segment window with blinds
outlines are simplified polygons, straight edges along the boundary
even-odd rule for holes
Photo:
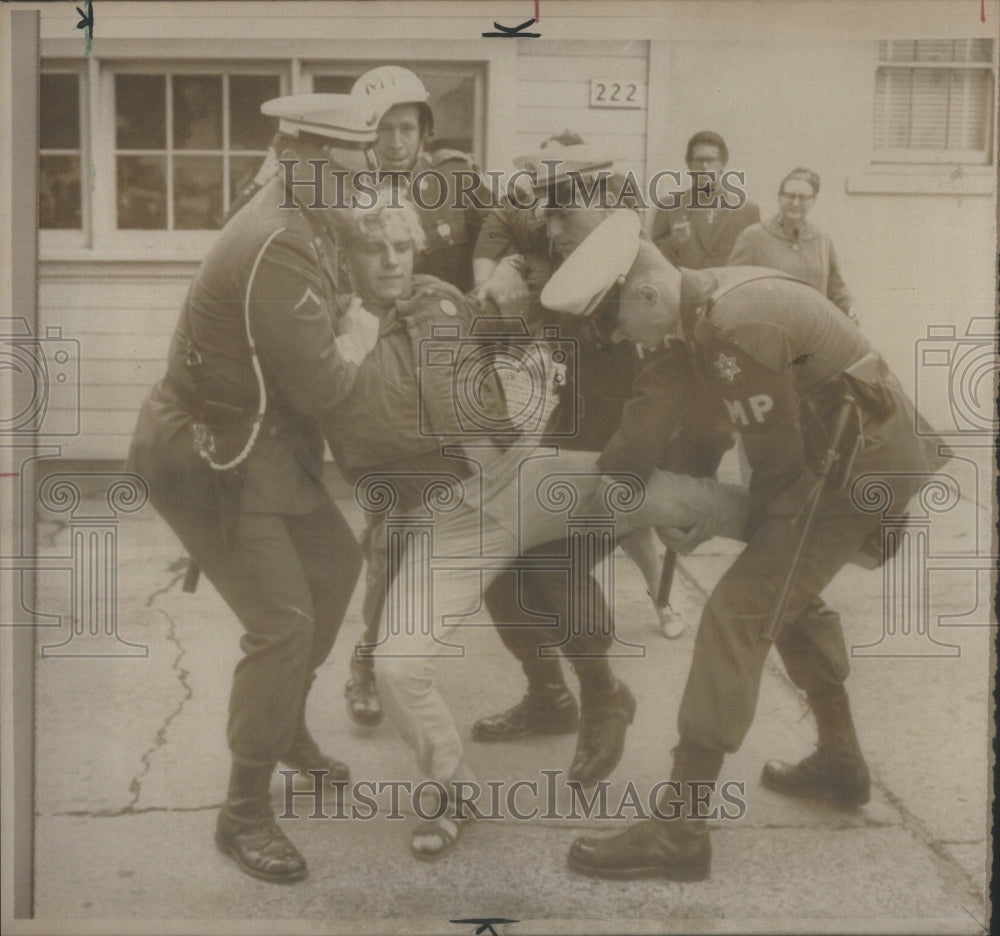
[[[891,40],[879,42],[879,64],[876,77],[874,124],[874,162],[932,163],[937,162],[990,163],[992,155],[995,74],[993,41],[988,39]]]

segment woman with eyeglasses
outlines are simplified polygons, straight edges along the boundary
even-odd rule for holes
[[[837,257],[830,237],[806,220],[820,189],[819,175],[806,168],[796,168],[783,179],[778,191],[779,211],[774,217],[746,228],[738,237],[728,261],[729,266],[761,266],[779,270],[810,284],[829,299],[851,318],[857,320],[852,310],[853,300],[842,277]]]

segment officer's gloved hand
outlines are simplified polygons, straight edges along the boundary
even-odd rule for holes
[[[339,333],[336,342],[339,353],[350,363],[359,364],[374,348],[379,336],[380,320],[365,309],[359,297],[353,297],[348,309],[339,320],[337,329]]]
[[[656,527],[656,533],[663,544],[680,555],[686,556],[701,544],[714,536],[716,524],[714,518],[707,517],[689,527],[684,528],[674,527]]]
[[[750,505],[746,490],[739,486],[707,482],[714,487],[709,507],[686,526],[655,526],[656,533],[665,545],[681,555],[687,555],[703,543],[717,536],[746,541],[745,529]]]
[[[518,256],[509,256],[500,261],[491,276],[479,289],[476,294],[476,298],[490,300],[497,305],[501,315],[511,317],[523,314],[526,308],[529,292],[520,268],[524,259]]]

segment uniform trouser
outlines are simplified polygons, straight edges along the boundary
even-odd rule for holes
[[[434,566],[429,583],[425,582],[421,564],[421,544],[403,551],[397,569],[389,572],[388,608],[374,652],[376,671],[386,711],[417,756],[418,767],[429,777],[443,783],[452,778],[462,759],[462,744],[454,719],[435,683],[438,662],[458,667],[465,662],[460,621],[481,607],[483,593],[510,558],[565,535],[565,518],[545,511],[534,501],[535,479],[522,477],[519,509],[501,496],[500,500],[508,509],[492,514],[466,507],[438,516],[433,527]],[[686,528],[710,517],[715,533],[736,537],[745,519],[745,500],[742,493],[709,480],[659,474],[647,485],[645,503],[634,513],[616,514],[618,535],[649,525]],[[540,470],[576,472],[593,466],[592,453],[567,453],[544,463]],[[485,560],[479,568],[448,568],[448,557],[481,557]],[[598,473],[575,478],[582,500],[598,486]],[[520,522],[508,526],[503,522],[514,515]]]
[[[308,514],[241,513],[233,542],[225,542],[211,513],[199,514],[170,503],[154,503],[196,563],[242,623],[245,632],[240,642],[244,655],[236,666],[230,697],[227,736],[234,760],[250,766],[266,766],[278,761],[292,742],[307,678],[328,657],[352,594],[362,563],[359,547],[341,512],[330,502]]]
[[[765,659],[771,646],[763,637],[777,603],[799,536],[788,515],[768,515],[745,549],[719,581],[704,608],[696,637],[694,654],[679,711],[680,736],[716,751],[733,752],[739,748],[753,720]],[[775,644],[792,682],[808,694],[821,694],[842,685],[848,674],[849,666],[839,615],[825,606],[819,596],[840,569],[857,554],[878,520],[853,510],[845,493],[828,493],[821,506]],[[803,497],[812,481],[805,474],[800,485]]]
[[[483,592],[483,601],[505,646],[520,663],[531,686],[561,682],[563,678],[558,657],[543,651],[543,647],[559,645],[565,655],[583,665],[605,655],[612,642],[611,634],[584,623],[580,628],[570,630],[568,602],[569,582],[566,573],[548,570],[505,570]],[[369,562],[362,611],[364,634],[360,647],[376,643],[381,625],[387,584],[385,564],[376,557],[367,557]],[[613,621],[613,610],[608,606],[598,581],[591,575],[587,587],[587,604],[582,610],[587,617]],[[559,544],[549,543],[524,551],[526,557],[550,557]],[[374,668],[374,656],[356,655],[357,664],[366,669]]]
[[[487,609],[496,624],[501,641],[520,663],[531,687],[561,683],[563,679],[559,660],[551,648],[557,646],[578,667],[604,660],[613,638],[610,628],[597,628],[594,623],[600,619],[611,624],[614,615],[591,569],[600,557],[595,553],[591,557],[578,626],[570,627],[569,580],[567,574],[545,570],[505,570],[485,591],[483,597]],[[556,544],[550,543],[526,550],[524,556],[542,559],[553,554]]]
[[[568,585],[565,576],[543,571],[512,571],[498,577],[485,592],[484,601],[505,646],[520,663],[531,687],[562,682],[562,673],[558,658],[540,650],[543,646],[559,643],[568,658],[576,660],[579,668],[607,653],[613,641],[611,634],[588,627],[573,629],[567,640],[568,604]],[[725,450],[732,446],[731,433],[718,433],[678,447],[668,467],[673,473],[714,479]],[[591,575],[587,584],[589,601],[584,613],[613,623],[613,607],[609,605],[595,577]],[[551,543],[526,551],[525,556],[545,556],[553,551]],[[556,617],[554,626],[539,626],[539,615]]]

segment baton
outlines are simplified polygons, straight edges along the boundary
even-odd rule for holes
[[[677,559],[677,553],[672,549],[667,547],[664,557],[656,603],[656,608],[664,608],[670,605],[670,597]]]
[[[799,537],[794,555],[769,623],[762,638],[771,644],[776,640],[784,614],[797,581],[820,501],[829,481],[832,469],[840,456],[839,450],[848,424],[858,405],[854,396],[847,393],[836,415],[828,447],[817,469],[817,480],[803,507]],[[858,446],[854,446],[845,471],[845,477],[853,462]]]
[[[187,569],[185,573],[182,585],[182,591],[186,593],[195,593],[200,576],[200,567],[191,559],[189,559]]]

